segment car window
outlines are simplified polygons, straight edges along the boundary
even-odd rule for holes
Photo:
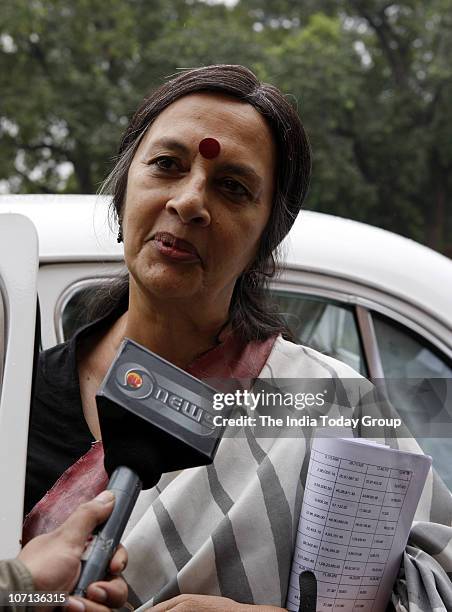
[[[381,315],[374,313],[373,318],[375,331],[384,373],[386,378],[452,378],[452,368],[422,337]]]
[[[423,338],[405,327],[381,315],[373,313],[374,328],[387,387],[391,401],[409,429],[417,438],[418,442],[424,451],[432,456],[434,465],[452,491],[452,484],[452,407],[449,397],[452,378],[452,364]],[[442,429],[445,437],[436,437]]]
[[[91,318],[89,312],[86,307],[91,299],[95,294],[102,283],[98,279],[91,281],[84,281],[82,285],[78,285],[71,290],[63,305],[61,313],[61,322],[64,340],[70,339],[77,329],[90,322]]]
[[[298,343],[308,346],[348,364],[363,375],[367,375],[366,367],[362,351],[359,333],[353,308],[326,299],[309,296],[303,294],[280,291],[272,291],[272,297]]]

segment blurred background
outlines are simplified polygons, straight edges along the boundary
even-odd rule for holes
[[[252,69],[260,79],[276,84],[293,100],[309,134],[314,154],[313,177],[305,208],[367,222],[417,240],[452,257],[452,15],[450,0],[389,2],[381,0],[251,0],[216,2],[193,0],[51,0],[1,0],[0,9],[0,193],[95,193],[111,167],[121,134],[131,114],[146,93],[179,69],[214,63],[241,63]]]

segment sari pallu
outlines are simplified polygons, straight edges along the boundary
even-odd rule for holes
[[[250,427],[229,429],[220,445],[213,465],[164,475],[155,488],[141,493],[126,529],[123,542],[129,551],[129,564],[125,572],[135,605],[140,601],[148,606],[183,593],[197,593],[227,597],[243,603],[285,606],[293,551],[308,465],[312,430],[301,428],[296,437],[283,436],[256,438]],[[415,525],[391,599],[397,610],[452,610],[452,590],[448,572],[452,572],[452,506],[450,494],[436,475],[431,471],[416,513]],[[277,387],[281,379],[295,379],[301,390],[309,391],[309,380],[323,378],[333,380],[334,398],[325,409],[329,414],[362,416],[366,414],[391,413],[391,408],[374,402],[372,386],[347,366],[308,348],[297,346],[278,337],[259,371],[259,379],[272,379]],[[422,452],[414,439],[384,439],[392,446],[415,452]]]

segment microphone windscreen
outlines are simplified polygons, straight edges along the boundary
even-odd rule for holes
[[[110,414],[116,407],[110,406],[110,411],[99,411],[102,426],[104,451],[105,452],[104,465],[109,477],[118,466],[126,466],[133,470],[139,477],[143,484],[143,489],[154,487],[163,473],[206,464],[206,458],[195,449],[190,448],[185,442],[178,439],[172,435],[122,410],[120,420],[105,418],[100,415]]]
[[[158,459],[152,450],[138,441],[131,440],[126,437],[122,438],[118,438],[115,444],[105,449],[104,464],[105,470],[110,478],[113,473],[118,467],[125,466],[131,469],[141,480],[143,489],[149,489],[157,484],[162,474],[162,470],[159,470]]]

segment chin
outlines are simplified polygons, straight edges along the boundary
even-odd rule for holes
[[[170,267],[164,265],[156,264],[147,270],[145,274],[141,275],[136,279],[138,285],[143,288],[146,292],[160,299],[165,299],[186,298],[197,293],[197,288],[202,286],[199,271],[191,271],[187,269]]]

